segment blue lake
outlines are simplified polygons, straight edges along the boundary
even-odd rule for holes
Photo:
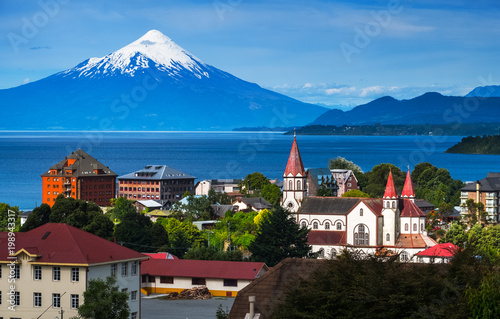
[[[269,178],[282,178],[292,143],[293,137],[275,133],[217,132],[67,132],[0,132],[0,201],[27,210],[41,204],[41,175],[51,166],[60,161],[74,150],[81,148],[120,175],[132,172],[150,164],[166,165],[195,176],[200,180],[214,178],[244,178],[248,173],[261,172]],[[369,171],[376,165],[382,163],[392,163],[404,170],[409,166],[411,170],[419,162],[429,162],[438,167],[449,169],[453,178],[465,181],[472,181],[484,178],[488,172],[500,171],[500,156],[445,154],[445,150],[459,141],[462,137],[424,136],[297,136],[297,140],[305,168],[327,167],[329,159],[342,156],[356,163],[365,171]]]

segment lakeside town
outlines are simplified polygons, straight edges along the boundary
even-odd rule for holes
[[[328,261],[340,263],[376,260],[388,265],[407,264],[412,270],[419,265],[439,266],[441,273],[454,265],[455,255],[461,256],[474,245],[474,255],[486,263],[496,264],[499,255],[496,240],[500,183],[500,173],[491,173],[474,183],[465,184],[446,178],[447,171],[422,162],[406,174],[391,164],[382,164],[374,168],[368,177],[359,173],[359,166],[342,158],[332,159],[330,167],[306,169],[300,154],[298,140],[294,137],[282,180],[269,180],[257,172],[244,178],[196,181],[196,177],[164,165],[148,165],[120,177],[110,168],[79,148],[41,174],[43,203],[31,212],[22,212],[6,203],[2,204],[2,228],[0,243],[7,248],[0,253],[2,279],[10,289],[3,291],[3,306],[18,318],[48,318],[58,314],[86,318],[102,318],[94,312],[100,298],[90,295],[94,285],[107,285],[122,293],[125,318],[141,318],[141,299],[155,297],[178,299],[235,298],[232,309],[217,309],[217,318],[275,318],[292,289],[291,282],[282,277],[307,280]],[[374,175],[379,175],[381,185],[376,184]],[[434,190],[431,185],[441,181]],[[425,177],[429,183],[423,188]]]

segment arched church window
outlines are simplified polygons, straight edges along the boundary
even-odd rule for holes
[[[390,235],[388,232],[386,235],[386,241],[390,241]]]
[[[363,216],[363,210],[364,209],[360,208],[360,216]]]
[[[405,232],[409,231],[409,227],[408,223],[405,223]]]
[[[297,181],[297,190],[301,190],[301,182],[299,181]]]
[[[337,230],[341,230],[342,228],[342,224],[339,222],[337,222],[336,227]]]
[[[393,209],[397,208],[395,206],[395,201],[392,201],[392,209]]]
[[[414,223],[413,226],[413,231],[416,232],[417,232],[417,223]]]
[[[355,245],[367,245],[368,243],[368,232],[365,233],[365,226],[363,225],[359,225],[357,228],[357,232],[355,232],[354,237],[355,241]]]
[[[319,223],[315,222],[313,224],[313,229],[318,229],[318,224]]]
[[[336,249],[334,248],[332,248],[331,251],[331,257],[334,258],[336,257],[337,253]]]
[[[304,220],[301,224],[302,227],[305,228],[307,226],[305,221]]]
[[[407,262],[405,261],[409,261],[409,256],[408,252],[404,251],[402,253],[401,251],[400,257],[400,261]]]
[[[387,201],[386,204],[386,208],[390,208],[390,202]]]
[[[293,182],[291,181],[289,181],[289,190],[293,190]]]
[[[330,224],[331,223],[327,222],[325,224],[325,229],[328,230],[330,229]]]

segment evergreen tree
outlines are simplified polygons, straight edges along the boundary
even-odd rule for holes
[[[26,232],[36,228],[45,224],[49,222],[49,220],[51,212],[51,207],[47,204],[44,203],[34,209],[32,213],[30,214],[25,223],[21,226],[20,231],[22,232]]]
[[[148,250],[151,245],[151,232],[152,224],[149,218],[136,212],[128,213],[122,218],[122,222],[116,226],[114,235],[115,235],[117,242],[121,242],[124,246],[137,251],[141,251]]]
[[[307,237],[309,230],[298,225],[288,211],[278,205],[262,222],[258,233],[254,241],[250,244],[249,249],[252,254],[252,258],[257,261],[265,262],[270,267],[274,266],[287,257],[296,257],[301,258],[310,256],[311,248],[307,243]]]

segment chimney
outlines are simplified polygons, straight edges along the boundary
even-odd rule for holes
[[[481,198],[480,193],[481,185],[479,181],[477,181],[476,184],[476,203],[480,203]]]
[[[254,314],[255,310],[254,309],[255,301],[256,297],[254,296],[249,296],[250,311],[249,315],[250,319],[253,319],[254,318]]]

